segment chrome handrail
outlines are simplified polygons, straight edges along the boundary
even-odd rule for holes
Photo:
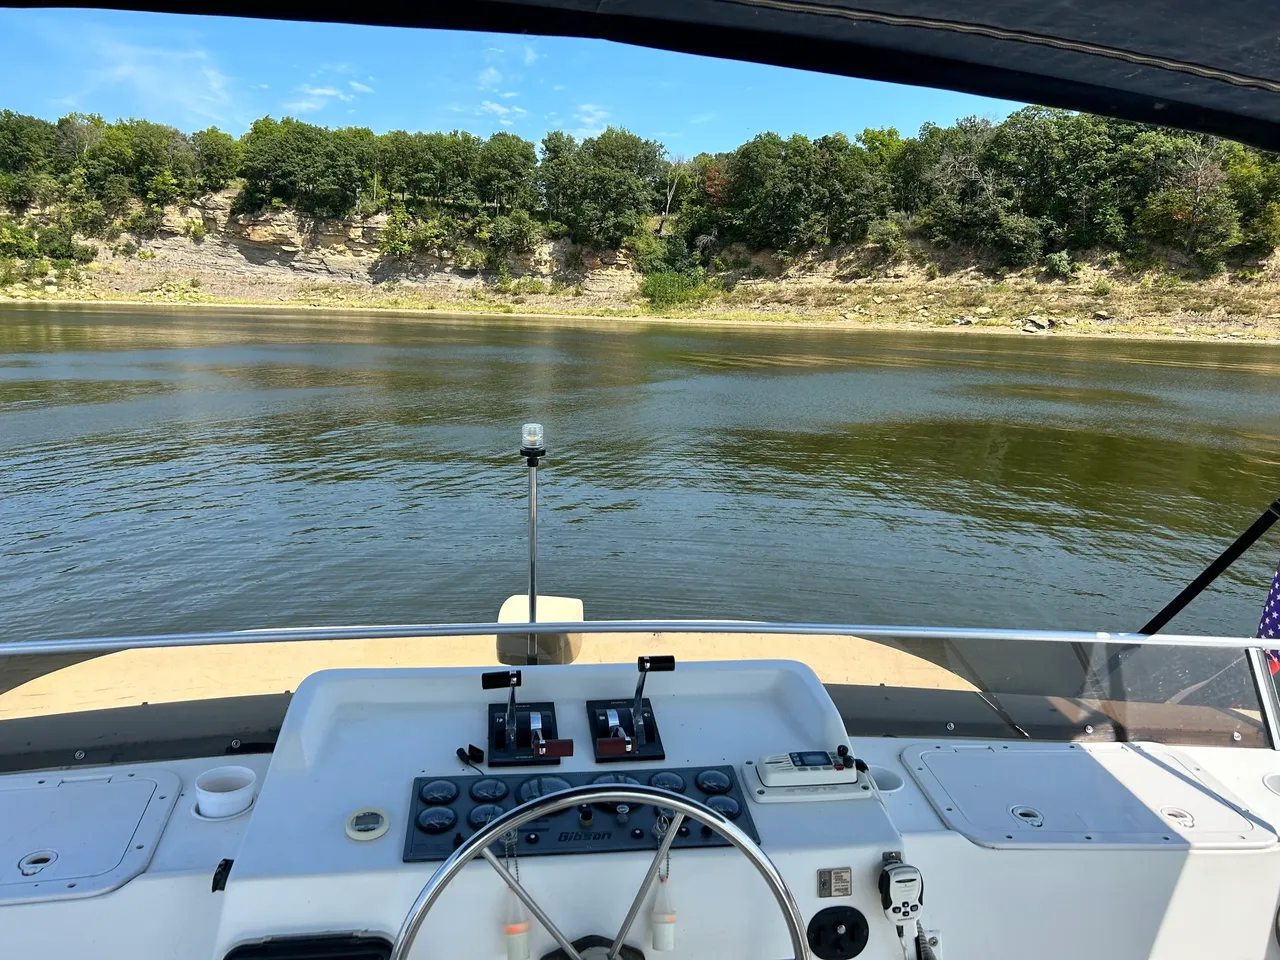
[[[840,635],[870,639],[941,641],[1021,641],[1059,643],[1104,643],[1241,650],[1266,646],[1260,639],[1203,636],[1069,631],[786,622],[699,620],[627,620],[541,623],[477,623],[298,627],[99,638],[43,639],[0,642],[0,657],[46,654],[99,654],[133,649],[283,642],[305,642],[366,639],[389,639],[574,633],[583,634],[652,632],[673,633]]]

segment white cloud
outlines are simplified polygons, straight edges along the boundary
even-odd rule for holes
[[[687,122],[691,124],[701,124],[706,123],[716,118],[717,114],[713,112],[708,112],[695,115],[689,118]]]
[[[523,61],[526,66],[532,66],[540,57],[535,48],[531,45],[526,44],[523,49]]]
[[[89,94],[105,86],[126,86],[132,88],[144,113],[163,113],[174,107],[192,120],[228,123],[236,112],[232,106],[228,77],[219,69],[209,52],[198,48],[180,49],[149,47],[117,40],[109,36],[97,36],[90,50],[78,49],[79,56],[97,59],[99,63],[87,70],[87,89],[66,99],[79,103]]]
[[[513,126],[513,121],[507,119],[503,119],[499,121],[502,126],[507,127]]]
[[[259,89],[261,89],[265,90],[270,89],[270,85],[268,84],[262,83],[264,84],[259,84]]]
[[[336,100],[349,103],[355,101],[356,96],[333,86],[324,86],[320,87],[307,84],[302,84],[295,88],[295,92],[303,95],[302,97],[285,103],[284,108],[295,113],[305,113],[319,111],[332,101]]]
[[[496,68],[489,66],[480,72],[477,77],[477,83],[480,89],[492,89],[497,87],[501,83],[502,75]]]
[[[350,87],[354,90],[359,93],[371,94],[375,92],[373,88],[361,82],[352,80],[348,82]]]
[[[489,100],[483,100],[477,112],[482,115],[489,114],[502,118],[501,123],[506,126],[510,126],[514,121],[508,118],[527,115],[527,110],[516,106],[508,106]]]
[[[565,90],[566,86],[563,84],[556,84],[551,87],[553,92],[557,92]]]
[[[580,104],[573,116],[575,120],[582,126],[570,133],[579,137],[591,137],[602,133],[605,128],[605,122],[609,116],[609,112],[601,106],[596,104]]]
[[[501,97],[506,98],[513,98],[519,96],[519,93],[515,91],[507,91],[500,94]]]
[[[493,47],[489,47],[482,50],[482,55],[487,62],[491,62],[501,57],[505,52],[503,48]]]
[[[361,71],[350,63],[344,62],[332,62],[322,64],[311,76],[316,77],[326,73],[334,73],[348,76],[357,74]]]
[[[323,98],[332,97],[344,100],[349,100],[354,99],[352,95],[343,92],[333,87],[316,87],[304,84],[296,88],[298,92],[302,93],[311,97],[316,97]]]

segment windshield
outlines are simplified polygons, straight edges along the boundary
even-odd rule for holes
[[[0,642],[344,624],[486,622],[528,589],[528,465],[519,452],[521,424],[542,422],[548,451],[539,464],[537,591],[580,602],[586,619],[708,619],[1137,631],[1271,502],[1280,432],[1280,317],[1273,312],[1280,227],[1280,162],[1233,141],[1029,105],[566,39],[77,12],[86,42],[51,39],[44,13],[0,11],[15,53],[0,69],[0,249]],[[827,642],[682,636],[679,657],[791,656],[842,693],[850,730],[985,730],[984,735],[1154,737],[1265,745],[1258,694],[1243,653],[1008,641],[859,641],[843,634]],[[280,696],[323,665],[490,663],[499,656],[492,636],[453,647],[320,645],[249,671],[255,652],[90,660],[59,674],[76,692],[52,694],[47,661],[0,661],[0,713],[17,720],[216,697]],[[1180,634],[1252,637],[1276,557],[1274,537],[1240,559],[1166,628]],[[333,48],[304,78],[283,68],[279,51],[310,52]],[[870,696],[881,685],[931,691],[927,707]],[[580,658],[622,654],[585,636]]]

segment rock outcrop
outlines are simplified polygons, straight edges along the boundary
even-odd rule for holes
[[[393,282],[425,286],[475,286],[484,284],[486,276],[471,265],[471,258],[420,256],[409,262],[389,260],[380,253],[379,240],[388,218],[385,214],[341,220],[309,218],[288,207],[252,213],[234,213],[235,191],[225,191],[202,198],[191,205],[166,207],[156,237],[133,237],[136,244],[154,254],[155,266],[188,273],[261,280],[326,280],[374,284]],[[612,296],[630,294],[639,279],[625,251],[590,251],[561,240],[541,243],[531,252],[509,258],[508,269],[513,278],[529,277],[581,286],[585,293]]]

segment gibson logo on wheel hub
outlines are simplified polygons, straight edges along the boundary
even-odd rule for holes
[[[601,841],[611,839],[612,831],[587,832],[577,831],[564,831],[559,834],[558,838],[558,842],[586,841]]]

